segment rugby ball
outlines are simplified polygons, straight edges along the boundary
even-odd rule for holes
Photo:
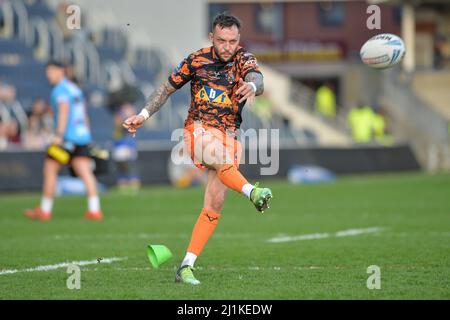
[[[385,33],[383,34],[379,34],[367,40],[361,48],[360,53],[361,61],[370,67],[378,69],[383,69],[391,67],[399,63],[404,57],[406,50],[403,40],[394,34]]]

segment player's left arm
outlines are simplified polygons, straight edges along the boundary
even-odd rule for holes
[[[245,77],[245,81],[251,85],[253,90],[254,88],[255,96],[261,95],[264,91],[264,87],[263,76],[261,73],[257,72],[249,72]]]
[[[64,101],[58,103],[58,119],[56,132],[52,142],[57,145],[61,145],[63,141],[65,131],[67,126],[68,120],[68,116],[70,107],[68,102]]]
[[[252,54],[248,52],[244,52],[240,57],[239,62],[239,68],[243,77],[239,81],[239,87],[235,94],[240,95],[239,104],[246,100],[251,103],[252,103],[255,97],[262,94],[264,90],[263,76],[258,65],[256,57]]]
[[[249,72],[245,77],[245,81],[240,78],[239,83],[239,87],[235,94],[241,95],[239,102],[240,103],[246,100],[253,103],[255,96],[263,94],[264,88],[263,77],[261,73],[257,72]]]

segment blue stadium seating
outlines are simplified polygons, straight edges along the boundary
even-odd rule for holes
[[[44,19],[51,18],[54,16],[54,12],[49,8],[44,0],[35,0],[34,3],[26,2],[25,3],[25,4],[28,14],[29,17],[38,16],[44,18]]]
[[[15,84],[17,91],[17,95],[20,101],[31,101],[37,98],[42,98],[48,101],[50,97],[51,88],[46,80],[40,83],[32,82],[27,82],[23,81],[17,82]],[[25,105],[23,106],[27,109],[30,107]]]
[[[145,81],[147,82],[154,83],[155,80],[157,75],[155,71],[153,70],[147,69],[146,67],[142,67],[136,66],[132,68],[132,69],[137,79],[141,81]]]
[[[90,125],[92,132],[94,140],[103,143],[111,140],[113,131],[113,121],[112,114],[104,107],[94,108],[89,106],[87,110],[90,121]]]
[[[0,38],[0,79],[14,85],[17,89],[18,99],[27,110],[35,98],[43,98],[48,101],[50,96],[51,88],[45,76],[45,62],[39,61],[34,58],[34,49],[39,43],[33,43],[30,48],[24,41],[19,40],[17,34],[11,39]],[[182,126],[190,101],[190,90],[188,84],[170,96],[170,103],[155,116],[158,129],[141,128],[137,136],[138,140],[169,141],[173,130]],[[157,80],[162,72],[167,68],[164,56],[159,50],[143,48],[135,50],[135,63],[131,67],[138,81],[139,86],[145,83],[150,83],[154,87],[158,86]],[[128,48],[128,40],[123,31],[115,29],[105,29],[99,42],[92,42],[93,47],[98,53],[102,70],[107,66],[107,61],[111,60],[119,65],[124,61]],[[88,105],[88,114],[90,118],[93,137],[100,145],[112,140],[113,129],[113,116],[107,107],[105,98],[104,106],[100,105],[94,106]],[[46,5],[44,0],[37,0],[33,3],[26,1],[26,7],[30,21],[36,17],[42,18],[45,23],[50,23],[56,14]],[[85,46],[76,45],[76,39],[68,38],[65,42],[65,54],[69,63],[74,63],[74,52],[80,52],[86,55]],[[107,81],[92,83],[87,80],[82,85],[89,105],[89,99],[91,92],[99,90],[106,98],[107,94],[106,89]],[[252,113],[244,109],[243,118],[245,118],[244,126],[248,128],[264,128],[265,124]],[[294,133],[285,127],[280,131],[280,135],[294,139]],[[282,124],[282,120],[275,115],[271,122],[270,127],[280,127],[276,124]],[[50,34],[50,55],[54,56],[56,52],[54,40]],[[87,64],[81,79],[96,79],[86,77],[91,70]],[[303,131],[302,135],[309,140],[315,140],[313,134]],[[75,43],[73,51],[68,50],[67,44]],[[38,32],[34,28],[28,32]],[[87,28],[85,32],[90,33]]]
[[[172,131],[170,130],[149,130],[144,128],[144,130],[139,131],[136,137],[139,140],[149,140],[158,141],[156,140],[163,141],[170,141],[172,133]]]
[[[104,60],[108,60],[119,61],[123,59],[124,59],[124,53],[114,49],[114,48],[103,46],[99,46],[101,47],[97,47],[97,51],[99,55],[99,58],[104,61]]]
[[[178,90],[174,93],[171,95],[172,103],[174,106],[178,106],[181,105],[187,107],[189,106],[190,98],[190,90],[188,85],[185,85],[185,86]]]
[[[21,60],[29,59],[33,59],[33,50],[30,48],[26,46],[25,42],[19,39],[13,38],[10,39],[0,38],[0,57],[5,55],[8,54],[16,54],[20,55]]]

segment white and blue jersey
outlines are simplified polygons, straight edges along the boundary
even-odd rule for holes
[[[58,105],[61,103],[69,103],[69,108],[68,119],[64,134],[63,140],[78,145],[86,145],[91,143],[91,134],[87,123],[86,122],[86,110],[84,97],[82,92],[79,87],[65,78],[58,83],[52,90],[50,102],[55,116],[55,122],[57,126],[59,109]]]

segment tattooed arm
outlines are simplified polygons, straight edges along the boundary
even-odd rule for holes
[[[122,126],[127,129],[129,132],[134,134],[138,128],[142,126],[144,122],[160,109],[164,105],[168,98],[176,90],[167,80],[149,97],[146,104],[140,113],[137,115],[132,116],[125,120]]]
[[[241,95],[239,102],[240,103],[246,100],[252,104],[254,100],[255,96],[262,94],[264,90],[263,77],[261,73],[255,72],[249,72],[245,77],[245,81],[242,80],[242,77],[239,81],[239,87],[235,94]]]
[[[257,96],[262,94],[264,90],[263,76],[261,73],[257,72],[249,72],[245,77],[245,81],[249,83],[251,82],[252,83],[255,85],[255,95]]]
[[[144,120],[146,120],[159,110],[164,104],[172,93],[176,91],[176,89],[167,81],[149,97],[146,104],[143,108],[149,113],[148,117]]]

